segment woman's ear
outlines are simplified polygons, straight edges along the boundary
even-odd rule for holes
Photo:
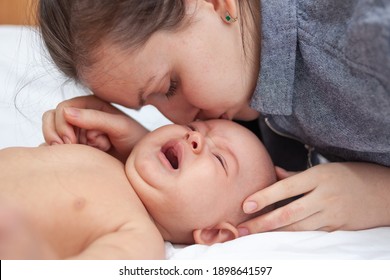
[[[237,20],[239,12],[238,6],[236,2],[236,0],[226,0],[222,2],[226,3],[225,4],[225,8],[224,19],[229,22],[230,21],[226,19],[227,14],[233,19]]]
[[[212,4],[215,10],[225,22],[231,23],[237,20],[238,16],[238,6],[236,2],[236,0],[206,0],[206,2],[208,2]]]
[[[237,228],[231,224],[226,222],[223,222],[211,228],[202,229],[198,229],[193,231],[193,237],[196,244],[211,245],[217,243],[221,243],[235,239],[239,236]]]
[[[286,171],[286,170],[280,167],[276,166],[275,165],[275,170],[276,176],[278,181],[282,180],[294,175],[298,174],[299,172]]]

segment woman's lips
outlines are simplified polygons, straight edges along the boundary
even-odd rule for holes
[[[229,120],[229,118],[227,114],[228,113],[226,113],[222,114],[219,118],[220,119],[224,119]]]
[[[177,170],[180,168],[181,158],[182,160],[183,151],[182,146],[180,142],[176,140],[177,141],[170,141],[163,146],[159,155],[164,165],[168,167],[169,169],[173,170]]]
[[[200,120],[215,119],[213,118],[220,119],[228,120],[230,119],[227,113],[224,113],[219,116],[215,116],[213,117],[211,116],[205,117],[202,111],[199,111],[195,116],[195,118],[191,121],[195,122]]]
[[[194,119],[192,120],[194,121],[210,119],[216,118],[219,119],[224,119],[228,120],[230,119],[227,113],[226,112],[218,116],[211,116],[205,117],[202,111],[199,111],[196,115]]]

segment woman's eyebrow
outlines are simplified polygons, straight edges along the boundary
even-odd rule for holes
[[[156,75],[152,75],[147,81],[145,87],[143,87],[139,88],[137,92],[138,92],[138,107],[143,107],[145,105],[146,101],[144,97],[146,90],[155,79],[156,77]]]
[[[146,101],[143,96],[144,96],[144,94],[145,92],[143,88],[142,88],[138,90],[138,106],[139,108],[144,106],[146,102]]]
[[[169,72],[163,74],[159,80],[158,83],[156,82],[156,78],[160,75],[157,75],[162,73],[155,74],[150,77],[147,81],[145,86],[138,89],[138,104],[139,108],[143,107],[144,106],[146,102],[145,97],[145,93],[152,83],[158,84],[159,84],[168,76]]]

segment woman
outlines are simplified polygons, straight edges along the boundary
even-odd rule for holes
[[[374,215],[364,215],[372,205],[388,205],[390,197],[385,194],[389,183],[381,180],[379,174],[390,172],[390,74],[389,1],[295,1],[280,0],[274,1],[196,0],[190,1],[114,1],[59,0],[55,1],[39,1],[39,15],[42,34],[53,61],[66,75],[91,89],[93,96],[73,99],[62,103],[54,110],[46,113],[44,119],[44,134],[47,143],[86,143],[110,152],[122,159],[130,153],[129,142],[136,140],[126,128],[126,118],[107,102],[111,102],[137,109],[146,104],[155,105],[163,114],[176,123],[186,123],[198,119],[222,118],[248,121],[258,118],[261,112],[260,127],[264,144],[276,144],[269,129],[307,145],[310,152],[317,151],[332,161],[367,162],[367,175],[375,184],[368,185],[363,179],[362,172],[349,168],[336,170],[328,165],[321,166],[314,172],[310,169],[280,182],[247,198],[242,208],[248,213],[255,212],[272,203],[297,195],[304,195],[294,202],[242,225],[241,234],[273,230],[310,230],[361,229],[367,227],[372,216],[383,217],[373,226],[380,226],[389,216],[383,207],[377,207]],[[342,214],[360,207],[365,210],[360,221],[351,226]],[[280,151],[279,147],[271,147],[269,152]],[[273,156],[276,165],[280,161]]]

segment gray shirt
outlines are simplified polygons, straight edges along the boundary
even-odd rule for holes
[[[261,0],[262,16],[262,40],[260,73],[257,86],[250,105],[264,115],[270,127],[278,133],[298,140],[313,147],[322,154],[332,160],[351,161],[367,161],[390,166],[390,0]]]

